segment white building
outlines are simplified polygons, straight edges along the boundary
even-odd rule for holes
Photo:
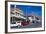
[[[11,26],[21,26],[21,21],[26,20],[26,17],[24,17],[23,11],[17,8],[16,7],[14,11],[11,11],[11,15],[10,13],[11,17],[11,24],[12,22]]]
[[[40,24],[40,20],[37,16],[33,15],[34,16],[28,16],[28,17],[31,23],[33,20],[35,23],[39,22]]]
[[[19,18],[26,19],[24,16],[23,11],[17,8],[15,10],[10,13],[15,13],[10,15],[12,16],[10,17],[15,17]]]

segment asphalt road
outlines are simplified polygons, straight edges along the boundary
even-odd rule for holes
[[[40,23],[32,23],[31,25],[23,27],[21,26],[17,27],[17,29],[22,28],[37,28],[42,26],[42,22]],[[15,27],[13,26],[15,29],[16,27],[15,25]]]

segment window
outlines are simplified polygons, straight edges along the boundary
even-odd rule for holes
[[[11,17],[11,24],[16,24],[16,21],[14,17]]]

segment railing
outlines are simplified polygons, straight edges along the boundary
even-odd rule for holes
[[[26,19],[24,16],[13,14],[11,14],[11,17],[16,17]]]

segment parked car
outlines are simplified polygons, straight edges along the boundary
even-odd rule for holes
[[[21,23],[16,21],[14,21],[11,23],[11,27],[15,28],[13,27],[17,28],[15,27],[20,27],[21,25]]]
[[[26,26],[29,25],[29,21],[22,21],[21,24],[22,26]]]

